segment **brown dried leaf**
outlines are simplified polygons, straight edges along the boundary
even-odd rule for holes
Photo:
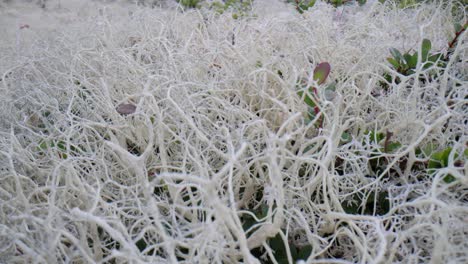
[[[119,113],[123,115],[127,115],[135,113],[136,109],[136,106],[133,104],[128,103],[126,104],[122,104],[118,105],[116,109],[118,113]]]

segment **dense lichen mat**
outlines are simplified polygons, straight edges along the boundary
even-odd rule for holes
[[[48,1],[44,9],[34,3],[0,2],[0,203],[0,263],[464,263],[468,262],[468,164],[467,160],[468,102],[466,19],[461,2],[439,1],[403,8],[389,2],[370,1],[336,7],[319,1],[302,13],[282,1],[257,1],[237,17],[230,10],[164,8],[94,1]]]

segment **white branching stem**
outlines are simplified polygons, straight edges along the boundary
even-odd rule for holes
[[[49,0],[45,10],[31,7],[26,1],[0,2],[0,177],[0,263],[308,263],[468,263],[468,246],[466,197],[468,188],[467,135],[467,32],[461,33],[449,53],[445,52],[454,34],[452,23],[467,21],[460,1],[435,1],[405,9],[375,1],[337,9],[321,1],[301,15],[280,1],[254,1],[254,9],[234,19],[231,8],[222,14],[207,9],[187,10],[161,9],[95,1],[62,0],[60,6]],[[413,74],[402,73],[389,64],[390,48],[422,54],[423,38],[432,41],[432,52],[442,52],[447,61],[426,66],[420,57]],[[330,75],[320,86],[314,78],[314,67],[323,61],[332,65]],[[304,103],[306,95],[312,96],[316,108]]]

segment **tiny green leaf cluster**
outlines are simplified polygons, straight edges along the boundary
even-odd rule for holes
[[[308,9],[313,7],[317,2],[317,0],[287,0],[287,2],[292,4],[300,14],[301,14],[308,10]],[[360,5],[366,4],[367,0],[325,0],[325,2],[334,6],[335,7],[339,7],[346,4],[350,4],[357,3]]]
[[[398,50],[394,48],[390,48],[390,53],[394,56],[386,59],[392,66],[396,71],[403,75],[407,76],[415,73],[416,71],[419,55],[421,58],[422,68],[427,69],[440,61],[442,65],[444,62],[440,60],[444,57],[442,53],[430,53],[432,45],[430,40],[424,39],[422,42],[421,53],[416,52],[407,52],[403,54]]]
[[[198,8],[201,1],[199,0],[178,0],[179,3],[183,6],[187,8]]]
[[[227,0],[222,2],[218,1],[213,2],[210,4],[210,8],[214,10],[220,14],[222,14],[227,11],[230,10],[235,11],[232,15],[233,18],[236,19],[240,17],[245,16],[247,12],[251,7],[251,1],[228,0]]]

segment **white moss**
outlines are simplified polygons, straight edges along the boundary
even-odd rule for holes
[[[438,79],[423,83],[401,76],[401,84],[391,84],[387,92],[378,91],[383,72],[396,76],[386,61],[391,46],[402,50],[417,49],[423,38],[429,38],[437,50],[443,50],[453,35],[451,9],[426,4],[413,10],[401,10],[374,2],[363,7],[349,6],[337,10],[321,3],[304,14],[283,12],[281,3],[273,3],[270,12],[252,11],[258,15],[234,20],[230,14],[216,15],[205,9],[183,13],[170,9],[140,9],[134,5],[74,1],[51,4],[46,11],[28,4],[3,4],[0,15],[0,201],[0,262],[11,263],[105,263],[113,259],[118,263],[188,263],[262,263],[249,250],[262,244],[273,255],[265,240],[283,231],[296,246],[312,245],[312,255],[303,263],[388,263],[467,262],[466,205],[466,169],[456,164],[456,154],[466,149],[466,51],[466,31],[454,52],[462,61],[451,61],[446,70],[430,68]],[[327,95],[318,87],[324,121],[321,129],[305,121],[306,106],[297,95],[296,84],[300,78],[309,78],[315,64],[325,61],[330,63],[332,71],[325,86],[337,79],[335,94]],[[346,214],[343,207],[355,194],[368,195],[388,193],[391,209],[383,215]],[[423,169],[400,168],[401,161],[416,166],[429,160],[415,153],[416,149],[433,142],[439,151],[450,146],[454,149],[447,167],[431,175]],[[374,142],[364,131],[377,129],[382,133],[390,132],[402,146],[393,153],[380,153],[383,142]],[[372,174],[368,162],[377,154],[387,165],[387,170]],[[119,114],[115,108],[124,103],[136,104],[136,112],[128,115]],[[257,227],[244,231],[242,224],[248,215],[261,218]],[[343,132],[353,135],[348,144],[339,143]],[[449,173],[458,180],[448,185],[442,181]],[[265,214],[254,216],[250,211],[263,209]],[[428,75],[428,70],[418,69],[417,74]],[[142,238],[147,247],[140,253]]]

